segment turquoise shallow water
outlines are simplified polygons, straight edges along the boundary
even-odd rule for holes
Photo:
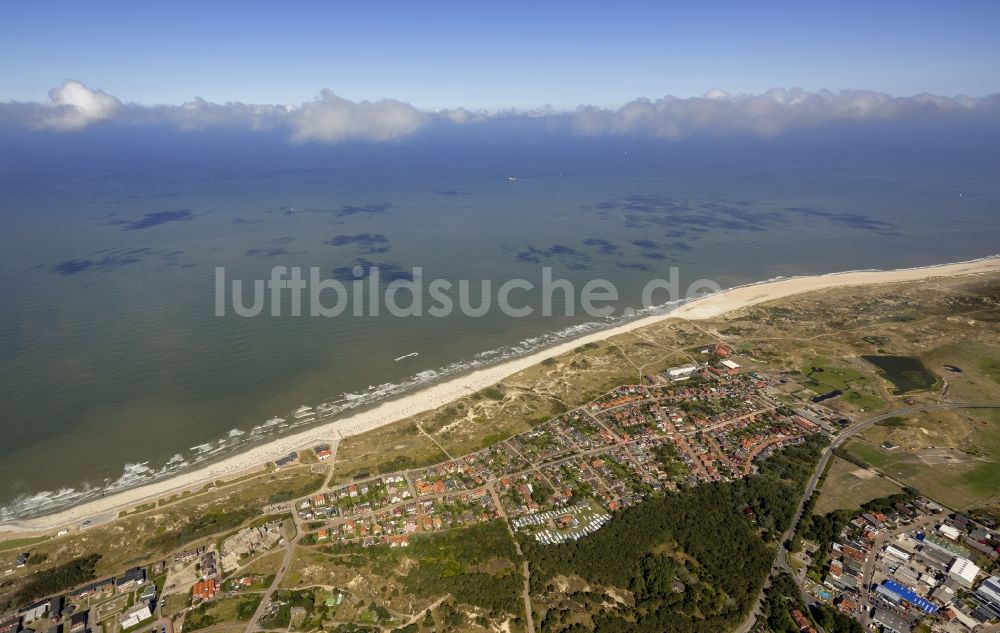
[[[597,276],[614,282],[621,294],[615,310],[638,305],[641,286],[677,265],[683,284],[706,277],[724,287],[771,278],[852,269],[913,266],[975,258],[999,252],[1000,169],[996,150],[960,137],[951,142],[893,133],[872,139],[867,134],[681,143],[563,138],[535,139],[485,133],[473,139],[416,138],[405,143],[326,146],[296,145],[264,135],[162,135],[149,131],[106,130],[70,137],[0,134],[0,209],[4,222],[0,292],[0,517],[39,511],[102,489],[134,485],[286,430],[298,405],[328,403],[333,411],[552,341],[543,335],[599,325],[586,316],[508,318],[494,309],[481,317],[356,317],[318,318],[214,316],[214,270],[223,265],[231,279],[265,278],[274,265],[314,267],[342,276],[355,265],[377,265],[389,275],[422,266],[426,278],[506,281],[514,276],[538,283],[543,265],[578,285]]]

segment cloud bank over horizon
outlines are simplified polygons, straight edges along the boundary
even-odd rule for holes
[[[582,105],[568,112],[549,109],[481,111],[461,109],[422,111],[400,100],[349,101],[324,88],[316,99],[297,105],[214,103],[198,98],[180,105],[145,105],[122,102],[119,98],[71,79],[50,91],[48,102],[0,102],[0,123],[12,123],[30,129],[72,133],[95,125],[117,122],[133,125],[170,125],[185,131],[219,128],[286,131],[290,141],[332,143],[349,140],[388,141],[409,136],[432,125],[472,125],[493,120],[542,120],[552,129],[564,129],[581,136],[629,136],[676,139],[698,134],[745,134],[773,137],[787,130],[850,121],[981,116],[1000,118],[1000,93],[980,98],[924,94],[902,97],[866,90],[815,91],[775,88],[761,94],[730,94],[714,88],[701,97],[664,97],[657,99],[635,99],[616,109]]]

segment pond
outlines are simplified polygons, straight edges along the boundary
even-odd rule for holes
[[[877,367],[884,378],[890,382],[895,387],[893,394],[898,395],[932,389],[938,384],[938,378],[924,364],[920,359],[913,357],[885,355],[866,355],[861,358]]]

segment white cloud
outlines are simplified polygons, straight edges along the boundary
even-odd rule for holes
[[[799,89],[788,90],[776,88],[759,95],[730,95],[714,88],[704,96],[683,99],[669,96],[654,101],[643,99],[633,101],[616,110],[581,107],[571,115],[572,126],[577,132],[587,135],[646,135],[668,138],[677,138],[695,133],[716,133],[739,132],[770,136],[791,128],[821,125],[840,121],[888,119],[920,115],[939,115],[977,111],[991,111],[996,114],[1000,109],[997,95],[976,100],[965,96],[952,98],[927,95],[896,97],[881,93],[860,90],[807,92]]]
[[[52,89],[49,93],[50,101],[38,110],[38,116],[34,123],[36,127],[60,130],[79,130],[95,123],[115,118],[122,111],[122,104],[117,98],[99,90],[92,90],[79,81],[68,80],[60,87]]]
[[[124,105],[117,98],[71,79],[50,92],[48,103],[0,102],[0,119],[31,127],[73,132],[102,121],[119,120],[133,125],[164,124],[187,130],[226,127],[256,130],[285,129],[293,141],[336,142],[351,139],[383,141],[405,137],[427,126],[463,126],[484,124],[494,120],[520,121],[543,133],[569,130],[580,135],[627,135],[678,139],[693,134],[720,134],[738,133],[771,136],[792,128],[824,125],[841,121],[976,115],[997,116],[1000,112],[1000,95],[979,98],[924,95],[901,97],[861,90],[811,92],[776,88],[759,95],[733,95],[714,88],[701,97],[683,98],[637,99],[615,110],[582,105],[572,112],[559,112],[547,107],[531,111],[451,109],[425,113],[400,100],[350,101],[324,89],[316,99],[299,105],[212,103],[200,98],[180,105]]]
[[[428,115],[403,102],[391,100],[353,102],[339,97],[329,90],[323,90],[317,100],[306,103],[289,113],[294,141],[315,140],[333,142],[349,139],[363,139],[380,141],[389,140],[410,135],[428,122]]]
[[[729,98],[729,94],[724,91],[714,88],[709,90],[705,93],[704,98],[709,99],[724,99]]]

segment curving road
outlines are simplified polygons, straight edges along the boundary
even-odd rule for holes
[[[1000,403],[951,403],[934,405],[906,407],[894,410],[855,424],[843,430],[835,437],[824,451],[807,485],[795,515],[788,530],[782,535],[778,545],[778,551],[770,573],[756,599],[753,608],[745,621],[735,629],[733,633],[747,633],[755,626],[763,601],[764,593],[769,585],[771,576],[780,570],[789,570],[784,544],[793,537],[803,512],[806,501],[811,497],[825,468],[834,450],[853,436],[875,424],[895,416],[937,410],[983,408],[1000,408]]]
[[[286,550],[279,568],[274,580],[267,589],[262,599],[254,613],[244,629],[245,633],[255,633],[258,629],[258,622],[267,610],[274,592],[278,589],[282,580],[292,561],[296,546],[304,534],[300,531],[293,539],[288,539],[285,547]]]

